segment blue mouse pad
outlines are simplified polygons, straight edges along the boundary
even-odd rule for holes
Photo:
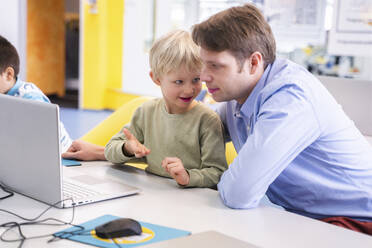
[[[66,167],[73,166],[80,166],[81,164],[82,163],[76,160],[66,159],[62,158],[62,161],[61,162],[63,166],[68,166]]]
[[[151,243],[158,242],[175,238],[186,236],[191,234],[191,232],[167,227],[144,222],[139,222],[142,227],[142,234],[119,238],[115,238],[116,245],[111,239],[103,239],[96,236],[95,231],[95,227],[115,219],[121,218],[121,217],[110,215],[105,215],[81,224],[80,226],[84,227],[84,231],[77,227],[72,227],[56,233],[55,232],[54,236],[71,240],[95,246],[99,247],[110,248],[117,248],[118,246],[123,247],[134,247],[142,245],[146,245]]]

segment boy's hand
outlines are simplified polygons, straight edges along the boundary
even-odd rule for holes
[[[128,129],[124,128],[123,131],[124,135],[126,136],[127,140],[125,143],[124,148],[127,154],[133,155],[137,158],[141,158],[144,157],[150,153],[150,150],[147,148],[137,140],[137,139]]]
[[[185,169],[182,162],[179,158],[175,157],[166,157],[162,162],[162,166],[171,176],[171,177],[175,179],[178,184],[182,185],[186,185],[189,183],[190,177],[188,173]]]

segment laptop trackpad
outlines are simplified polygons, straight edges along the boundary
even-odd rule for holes
[[[72,179],[88,185],[93,185],[107,183],[107,181],[99,178],[88,175],[78,175],[80,176],[69,177]]]

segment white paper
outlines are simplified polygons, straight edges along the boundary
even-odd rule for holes
[[[361,56],[372,57],[372,0],[343,0],[341,1],[335,0],[333,15],[333,23],[329,38],[328,47],[328,54],[354,56]]]

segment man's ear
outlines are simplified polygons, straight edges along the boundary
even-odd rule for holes
[[[157,77],[156,79],[152,71],[151,70],[149,74],[151,78],[154,83],[160,86],[160,84],[161,84],[159,79]]]
[[[249,60],[250,74],[254,74],[263,70],[263,67],[264,63],[263,58],[261,53],[256,51],[250,56]]]
[[[7,67],[4,71],[3,73],[5,73],[6,79],[9,81],[13,81],[15,78],[15,72],[13,68],[11,67]]]

